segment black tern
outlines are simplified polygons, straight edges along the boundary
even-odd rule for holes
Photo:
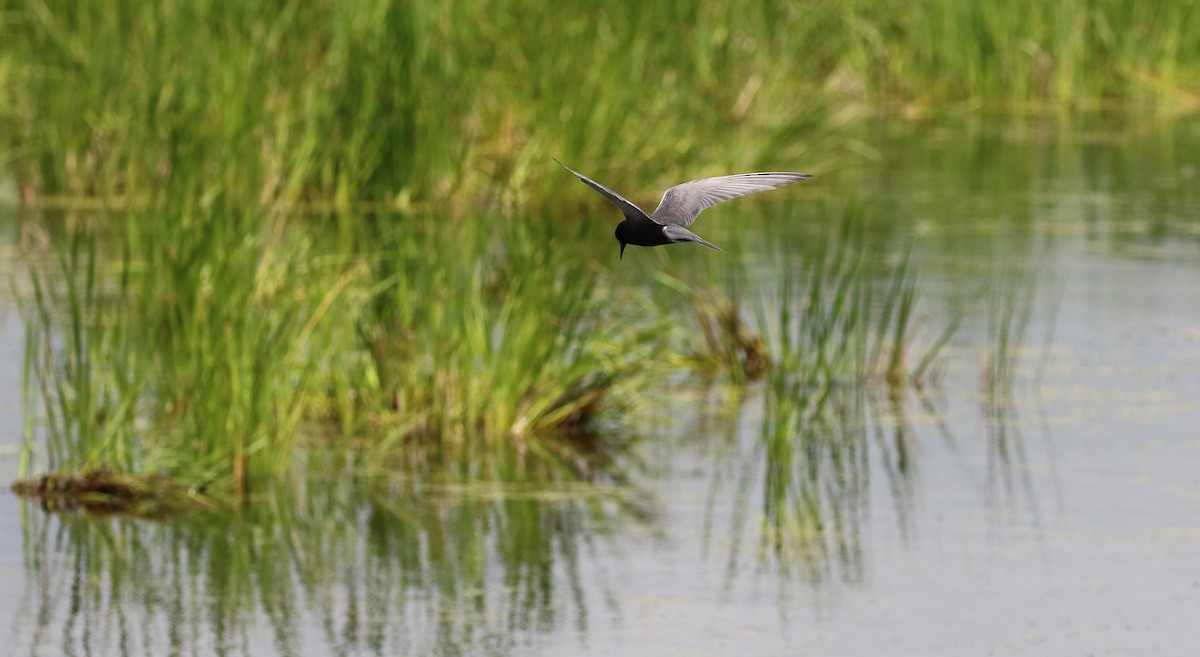
[[[791,172],[768,172],[739,174],[699,179],[680,184],[666,190],[656,210],[649,216],[634,204],[610,189],[573,170],[555,158],[556,162],[617,205],[626,218],[616,227],[615,236],[620,244],[620,260],[627,244],[649,247],[682,242],[693,242],[718,251],[724,251],[686,228],[693,223],[703,210],[724,201],[761,191],[766,191],[811,178],[811,174]]]

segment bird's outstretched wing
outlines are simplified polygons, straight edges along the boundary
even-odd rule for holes
[[[634,204],[605,186],[592,180],[568,167],[556,158],[552,158],[561,166],[579,178],[585,183],[606,197],[619,207],[626,218],[631,219],[643,219],[649,216]]]
[[[689,226],[703,210],[724,201],[757,192],[773,189],[810,178],[810,174],[789,172],[758,172],[699,179],[677,185],[666,191],[659,205],[650,218],[659,225]]]

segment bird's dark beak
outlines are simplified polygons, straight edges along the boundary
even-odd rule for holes
[[[621,241],[620,246],[620,253],[619,260],[623,260],[623,252],[625,248],[627,243]]]

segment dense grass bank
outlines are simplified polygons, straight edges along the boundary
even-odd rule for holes
[[[217,3],[90,3],[27,1],[5,3],[0,24],[0,113],[7,153],[27,194],[89,196],[159,204],[180,185],[198,184],[206,194],[232,194],[237,203],[399,204],[437,201],[467,211],[486,198],[521,204],[559,183],[541,166],[554,154],[609,174],[612,184],[701,170],[812,163],[828,145],[818,136],[848,114],[902,108],[906,113],[960,106],[1072,108],[1117,104],[1170,111],[1200,106],[1200,3],[1147,4],[1130,0],[992,3],[832,1],[738,5],[706,1],[596,6],[516,0],[434,3],[359,0],[352,2]]]

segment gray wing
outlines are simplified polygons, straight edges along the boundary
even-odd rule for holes
[[[789,172],[764,172],[740,174],[700,179],[680,184],[667,190],[659,205],[650,218],[661,225],[687,226],[693,223],[698,215],[705,209],[724,201],[757,192],[773,189],[810,178],[810,174]]]
[[[579,178],[585,183],[606,197],[619,207],[623,214],[630,219],[647,218],[646,213],[629,201],[615,192],[603,185],[594,181],[571,169],[556,158],[552,158],[561,166]]]

